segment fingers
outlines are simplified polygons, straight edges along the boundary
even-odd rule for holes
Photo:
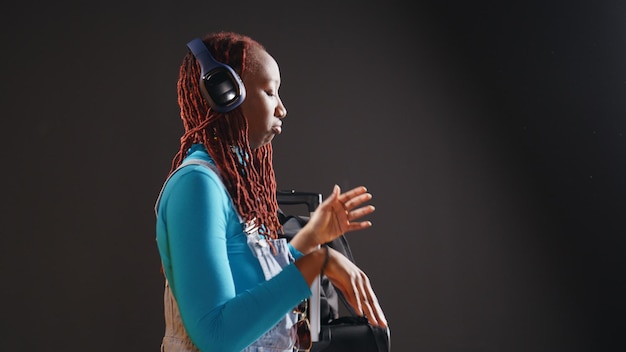
[[[372,199],[372,195],[369,193],[367,193],[367,189],[363,186],[360,186],[342,194],[337,198],[339,202],[343,205],[344,209],[348,212],[348,220],[353,220],[372,213],[376,209],[371,205],[352,210],[352,209],[356,208],[362,204]],[[339,186],[335,186],[335,190],[337,190]]]
[[[348,226],[346,232],[354,231],[364,229],[372,226],[371,221],[352,222],[356,219],[372,213],[375,209],[372,205],[364,207],[348,212]]]
[[[346,233],[349,232],[366,229],[372,226],[372,223],[369,221],[364,221],[362,222],[350,222],[344,232]]]
[[[366,206],[349,212],[348,216],[348,220],[353,220],[364,216],[373,213],[375,209],[375,207],[371,205]]]
[[[351,304],[356,311],[357,312],[363,312],[362,300],[360,298],[360,291],[358,287],[359,286],[357,282],[356,281],[352,281],[352,294],[350,295],[352,299],[351,300]]]
[[[361,312],[368,320],[371,325],[378,326],[387,327],[387,321],[374,293],[369,280],[365,274],[361,273],[360,280],[353,281],[351,286],[352,292],[348,292],[348,301],[353,308],[358,312]]]
[[[332,192],[331,197],[339,197],[341,194],[341,190],[339,186],[340,185],[335,185]]]
[[[329,263],[327,276],[335,286],[340,289],[350,305],[358,312],[362,313],[372,325],[378,326],[387,327],[387,321],[383,313],[377,298],[374,292],[369,279],[366,274],[344,256],[333,251],[331,252],[331,260]]]
[[[341,190],[339,186],[335,185],[330,195],[323,201],[321,205],[328,205],[326,206],[333,204],[334,202],[338,202],[342,204],[344,203],[341,199]]]
[[[350,201],[354,198],[356,197],[365,195],[366,198],[368,194],[366,187],[362,186],[359,186],[339,195],[339,201],[347,206],[348,206]],[[336,189],[340,187],[335,185]],[[371,195],[369,195],[369,197],[371,200]]]
[[[372,195],[369,193],[361,193],[363,194],[356,195],[353,197],[347,200],[343,203],[345,205],[346,209],[351,209],[356,207],[363,203],[368,201],[372,199]]]
[[[364,293],[365,301],[362,305],[365,309],[363,311],[370,322],[374,325],[382,326],[387,328],[387,321],[378,302],[377,298],[374,293],[368,278],[365,277]]]
[[[367,193],[367,189],[363,186],[356,187],[342,194],[339,185],[335,185],[331,194],[326,200],[327,203],[338,201],[347,210],[353,209],[363,203],[368,201],[372,199],[372,195],[369,193]]]

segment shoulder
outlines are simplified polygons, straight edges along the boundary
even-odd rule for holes
[[[211,191],[211,193],[221,193],[226,191],[219,175],[212,169],[204,165],[190,164],[191,165],[186,165],[177,170],[168,180],[164,190],[164,195],[176,191],[183,191],[187,189],[193,193],[197,194],[203,191]]]
[[[219,175],[212,169],[204,165],[194,164],[189,164],[181,167],[174,172],[169,178],[163,188],[158,206],[160,212],[166,208],[173,206],[177,207],[204,206],[218,207],[220,208],[229,207],[230,197]]]

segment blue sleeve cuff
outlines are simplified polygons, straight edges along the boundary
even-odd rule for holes
[[[296,249],[289,243],[288,246],[289,250],[291,254],[294,258],[296,260],[302,257],[303,255],[303,253],[302,253]]]

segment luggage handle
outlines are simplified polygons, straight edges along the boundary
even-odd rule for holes
[[[309,212],[311,215],[322,202],[322,195],[319,193],[295,191],[296,190],[279,190],[276,194],[278,204],[293,205],[306,204]],[[321,330],[321,319],[320,306],[321,286],[320,282],[321,278],[318,276],[313,282],[311,288],[312,296],[308,299],[310,300],[309,309],[309,319],[311,327],[312,342],[318,342]]]
[[[304,192],[292,190],[279,190],[277,193],[277,202],[280,204],[290,205],[305,204],[307,205],[309,213],[313,213],[322,201],[322,196],[320,193]]]
[[[279,190],[276,194],[278,204],[293,205],[306,204],[308,208],[310,215],[313,213],[322,201],[322,193],[304,192],[292,190]],[[343,253],[354,263],[355,261],[346,239],[344,235],[337,238],[342,244],[346,253]]]

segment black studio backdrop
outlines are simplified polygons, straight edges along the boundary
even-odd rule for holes
[[[153,202],[169,169],[182,130],[176,103],[176,74],[187,40],[213,30],[237,30],[259,39],[278,60],[283,80],[280,92],[288,110],[283,134],[274,140],[276,171],[280,188],[329,193],[335,183],[345,188],[365,184],[374,195],[374,228],[348,235],[357,263],[368,273],[392,327],[392,347],[399,351],[623,351],[625,278],[626,134],[626,7],[622,1],[578,2],[552,1],[480,2],[318,2],[311,4],[239,2],[236,11],[230,3],[183,1],[81,3],[68,1],[50,3],[12,2],[0,13],[4,50],[0,57],[2,172],[1,252],[3,317],[0,321],[2,351],[158,351],[162,331],[162,281],[154,236]]]

